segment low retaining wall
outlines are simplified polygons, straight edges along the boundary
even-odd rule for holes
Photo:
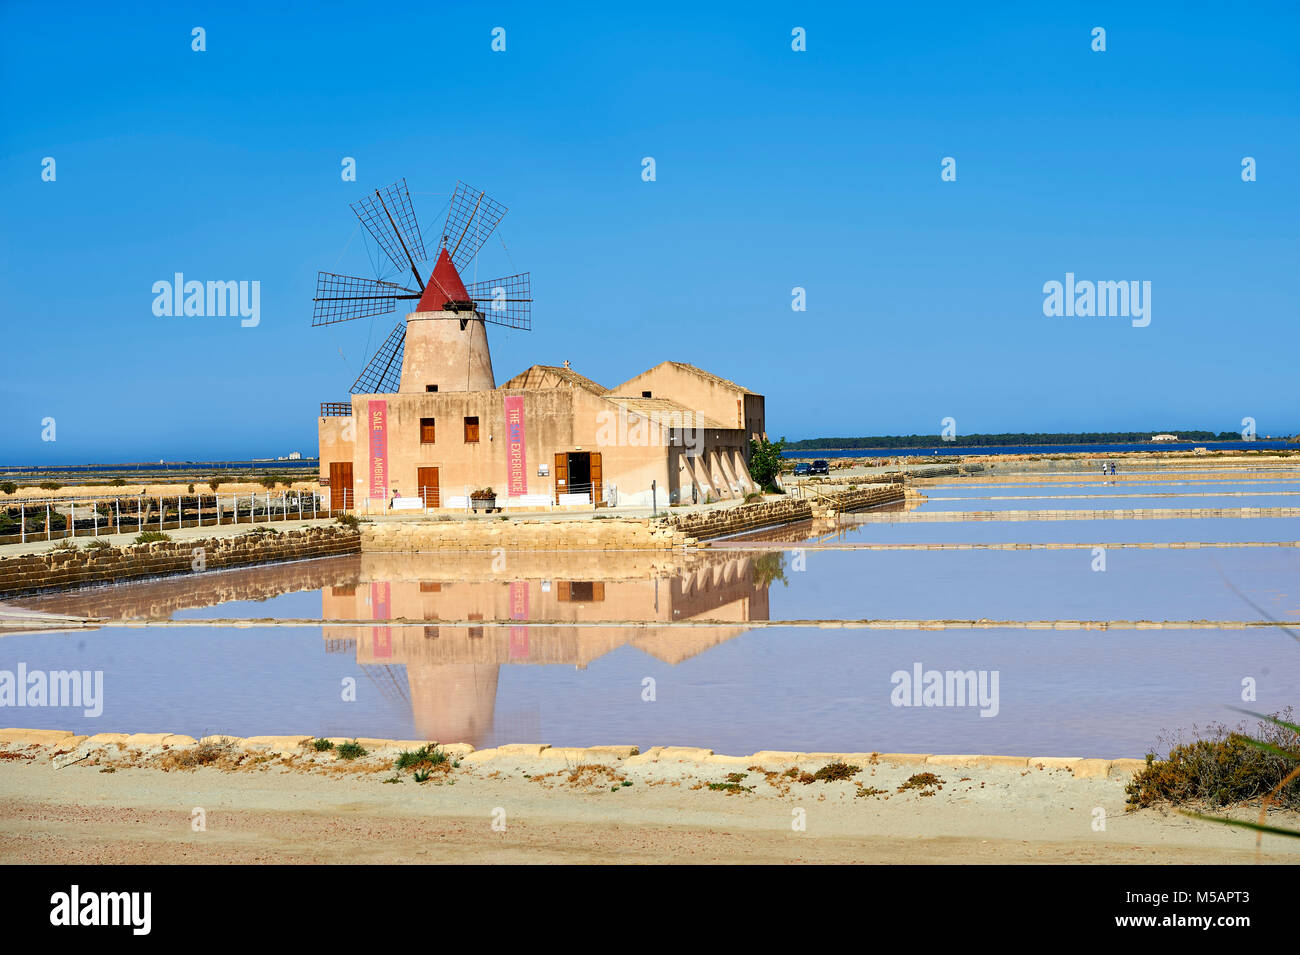
[[[666,517],[658,520],[616,518],[570,521],[430,521],[366,523],[361,525],[361,548],[363,552],[493,551],[499,548],[507,551],[664,550],[692,545],[697,542],[759,528],[815,519],[834,518],[838,513],[904,500],[903,484],[874,485],[826,494],[814,499],[783,498]]]
[[[862,515],[856,519],[860,522],[906,522],[924,523],[943,522],[1072,521],[1231,518],[1259,518],[1300,517],[1300,508],[1274,507],[1260,508],[1244,507],[1240,508],[1196,508],[1091,510],[1073,509],[1051,510],[947,511],[920,511],[875,515]]]
[[[508,552],[533,551],[633,550],[667,550],[685,544],[685,535],[651,521],[613,518],[604,520],[565,521],[474,521],[362,523],[360,548],[364,552],[408,552],[463,551],[489,552],[500,548]]]
[[[202,549],[202,569],[206,570],[356,553],[361,549],[359,532],[342,527],[328,526],[278,533],[250,533],[227,537],[177,540],[94,550],[53,550],[40,553],[0,558],[0,596],[28,594],[125,580],[195,572],[195,549]]]
[[[669,517],[664,523],[693,540],[706,540],[740,533],[759,528],[814,519],[832,518],[841,512],[871,507],[904,499],[904,489],[902,484],[876,485],[822,494],[818,498],[765,501],[728,508]]]
[[[439,744],[445,753],[471,765],[500,761],[554,760],[576,765],[586,763],[639,765],[678,762],[730,765],[763,765],[794,766],[842,761],[863,766],[886,764],[901,766],[1067,771],[1076,777],[1127,777],[1145,767],[1145,760],[1050,756],[1035,757],[967,754],[805,752],[764,750],[745,756],[717,754],[711,749],[682,746],[653,746],[642,754],[637,746],[624,744],[583,747],[553,747],[548,744],[507,744],[477,751],[470,743]],[[56,730],[0,729],[0,746],[15,752],[35,748],[50,750],[58,768],[95,753],[111,754],[137,751],[145,755],[157,755],[168,749],[185,749],[206,742],[226,743],[244,752],[289,755],[306,751],[313,738],[305,735],[241,737],[211,736],[199,740],[184,734],[157,733],[143,734],[105,733],[87,736]],[[424,740],[354,739],[372,755],[387,760],[403,750],[415,750],[427,744]],[[336,745],[348,741],[347,737],[330,738]]]

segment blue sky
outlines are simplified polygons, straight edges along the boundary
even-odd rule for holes
[[[535,297],[533,331],[493,331],[493,358],[499,382],[533,363],[563,362],[610,386],[665,358],[693,362],[765,394],[771,436],[937,433],[950,415],[960,432],[1237,428],[1253,416],[1261,435],[1299,432],[1296,278],[1300,249],[1300,15],[1294,2],[1227,8],[1182,3],[1001,5],[995,18],[973,4],[509,5],[209,4],[3,4],[0,8],[1,313],[7,353],[0,388],[0,463],[58,463],[313,454],[318,403],[341,399],[398,316],[310,328],[315,271],[375,274],[348,202],[405,175],[433,247],[439,211],[459,178],[486,190],[512,210],[480,259],[478,278],[531,270]],[[155,317],[151,285],[179,271],[189,279],[261,282],[260,325],[244,329],[235,318]],[[1070,272],[1080,279],[1151,281],[1151,320],[1043,316],[1043,284]],[[1242,182],[1242,157],[1256,158],[1258,181]],[[342,157],[357,159],[357,182],[341,180]],[[956,158],[957,181],[941,182],[940,161]],[[791,311],[793,287],[806,288],[807,311]],[[206,52],[191,51],[193,27],[206,29]],[[806,29],[807,51],[791,50],[792,28]],[[1106,52],[1091,50],[1094,26],[1106,28]],[[56,159],[56,181],[41,181],[43,157]],[[655,157],[656,181],[641,180],[644,156]],[[57,441],[40,440],[45,417],[55,418]],[[491,51],[496,26],[506,29],[506,52]]]

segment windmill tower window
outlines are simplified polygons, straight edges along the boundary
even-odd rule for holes
[[[436,393],[438,390],[438,384],[426,384],[426,392],[431,393]]]
[[[436,418],[420,418],[420,440],[421,444],[431,444],[435,443],[435,430]]]
[[[641,397],[647,399],[652,398],[652,391],[643,391]]]
[[[476,416],[468,416],[464,418],[464,439],[465,443],[479,443],[479,418]]]

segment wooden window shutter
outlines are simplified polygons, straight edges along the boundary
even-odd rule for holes
[[[567,455],[564,453],[556,453],[554,456],[554,472],[556,503],[559,503],[559,495],[562,493],[567,493]]]

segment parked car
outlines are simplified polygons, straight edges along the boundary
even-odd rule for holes
[[[795,464],[794,473],[795,476],[808,476],[811,472],[810,465],[806,462],[800,462]]]
[[[829,475],[829,470],[828,462],[825,460],[814,460],[811,465],[808,472],[811,475]]]

